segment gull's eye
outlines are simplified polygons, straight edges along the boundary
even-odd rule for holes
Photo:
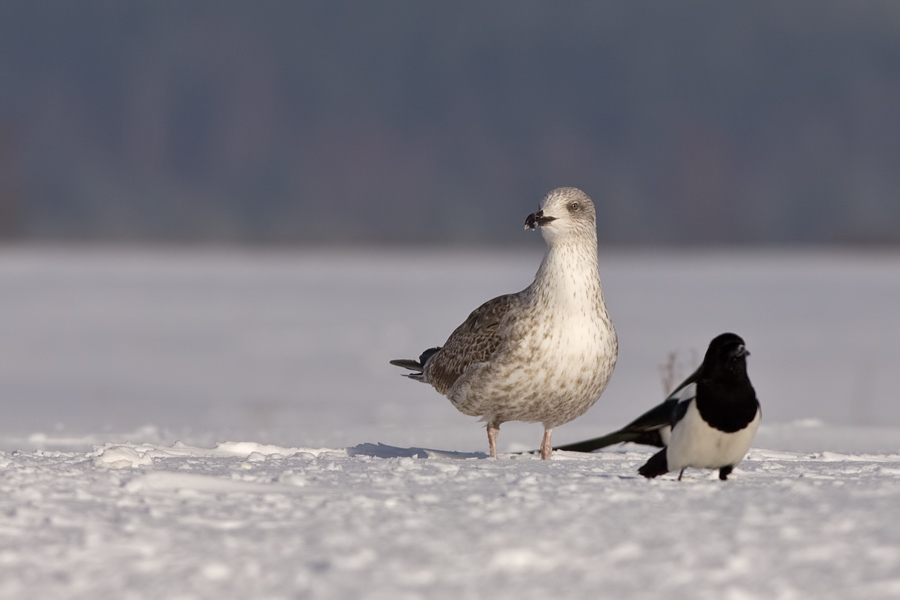
[[[578,202],[572,202],[569,206],[569,210],[572,212],[578,211],[580,208],[580,206]]]

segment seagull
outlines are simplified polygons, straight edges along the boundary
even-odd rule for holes
[[[723,333],[712,340],[700,367],[690,376],[661,404],[648,411],[621,429],[605,436],[557,448],[563,450],[589,452],[618,442],[629,442],[664,447],[638,470],[641,475],[651,478],[679,469],[679,481],[687,467],[719,470],[719,478],[724,481],[747,453],[757,430],[761,415],[760,406],[746,371],[746,358],[749,353],[742,338],[732,333]]]
[[[530,286],[517,293],[499,296],[481,305],[451,334],[443,346],[426,349],[417,360],[405,359],[389,361],[394,365],[414,371],[406,377],[431,385],[464,414],[481,417],[486,425],[491,458],[497,458],[496,442],[501,424],[508,421],[542,422],[541,459],[550,459],[552,429],[584,414],[599,398],[609,382],[616,363],[618,347],[616,333],[605,306],[598,269],[595,207],[589,197],[577,188],[557,188],[546,195],[537,211],[526,218],[525,229],[539,229],[549,248]]]

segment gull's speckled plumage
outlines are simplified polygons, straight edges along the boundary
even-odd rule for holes
[[[549,247],[532,284],[520,292],[494,298],[473,311],[441,347],[425,351],[419,361],[399,360],[391,363],[416,371],[409,377],[430,384],[464,414],[481,417],[487,424],[492,456],[496,456],[495,441],[500,424],[507,421],[542,422],[545,431],[541,457],[549,458],[551,430],[584,414],[603,394],[615,367],[618,341],[604,302],[598,270],[595,209],[589,197],[577,188],[561,188],[551,191],[542,202],[540,211],[529,216],[525,227],[539,227]]]

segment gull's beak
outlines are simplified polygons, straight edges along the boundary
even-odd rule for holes
[[[556,217],[546,216],[545,217],[542,210],[531,214],[526,218],[525,225],[525,229],[529,229],[533,230],[537,227],[544,226],[557,219]]]

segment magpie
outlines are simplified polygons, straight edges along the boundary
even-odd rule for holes
[[[641,475],[651,478],[679,469],[679,481],[687,467],[718,469],[720,480],[725,480],[749,449],[759,424],[761,409],[746,370],[746,357],[750,355],[742,338],[732,333],[724,333],[713,339],[699,368],[677,387],[664,402],[648,411],[621,429],[605,436],[553,449],[588,452],[616,443],[631,442],[663,448],[638,470]]]

